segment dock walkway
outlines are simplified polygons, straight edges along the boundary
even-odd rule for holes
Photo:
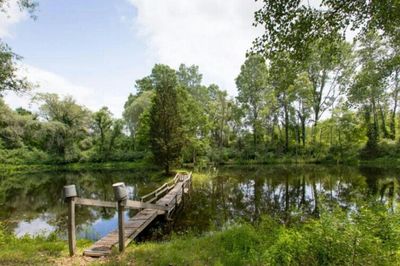
[[[171,182],[171,184],[167,183],[154,191],[142,197],[140,202],[149,203],[149,207],[155,201],[154,205],[157,206],[157,209],[151,208],[145,208],[138,212],[135,216],[131,218],[123,225],[124,229],[124,245],[126,246],[150,225],[159,215],[170,216],[184,200],[184,195],[188,193],[191,185],[191,173],[178,173]],[[119,240],[119,235],[118,228],[96,242],[89,248],[84,251],[85,256],[97,257],[109,255],[111,252],[114,246],[118,246]],[[126,204],[127,209],[135,204],[131,204],[129,200]]]

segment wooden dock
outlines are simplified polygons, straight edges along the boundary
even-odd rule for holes
[[[114,207],[118,207],[118,213],[119,227],[93,244],[92,246],[84,251],[84,256],[98,257],[110,255],[114,247],[119,247],[120,252],[153,222],[157,217],[161,215],[168,218],[177,210],[178,206],[184,202],[185,194],[189,193],[191,185],[191,173],[178,173],[172,181],[163,185],[145,196],[141,197],[141,201],[132,201],[128,200],[118,201],[118,205],[114,202],[106,202],[94,200],[75,198],[73,204],[77,204],[93,206]],[[124,223],[124,209],[141,209],[136,215]],[[75,243],[70,242],[70,254],[74,255]],[[69,235],[74,235],[74,233]]]

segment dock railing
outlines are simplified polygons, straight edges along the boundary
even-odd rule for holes
[[[129,200],[126,188],[124,183],[120,182],[113,184],[114,195],[116,202],[91,199],[78,197],[77,191],[75,185],[65,185],[63,191],[65,200],[68,205],[68,234],[69,252],[70,256],[74,256],[76,249],[76,235],[75,212],[75,206],[78,205],[111,208],[116,208],[118,213],[118,241],[119,251],[121,252],[125,249],[124,236],[124,214],[125,209],[152,209],[160,211],[160,213],[165,213],[169,214],[171,210],[175,208],[178,203],[177,196],[178,194],[175,195],[175,201],[172,206],[164,206],[151,203],[156,201],[175,187],[178,182],[182,182],[182,203],[184,193],[188,193],[191,186],[191,182],[192,172],[188,173],[177,173],[173,180],[164,184],[155,190],[141,197],[139,201]]]

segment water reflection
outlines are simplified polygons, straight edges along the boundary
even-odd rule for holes
[[[319,217],[322,202],[328,208],[336,206],[349,210],[353,210],[361,200],[378,201],[387,204],[388,208],[394,209],[399,200],[399,177],[397,169],[360,168],[356,167],[311,165],[299,166],[270,166],[234,167],[222,168],[213,173],[214,177],[203,183],[195,185],[191,200],[186,207],[184,212],[180,213],[175,225],[175,230],[185,230],[189,228],[193,231],[201,232],[210,228],[219,228],[230,222],[240,219],[252,222],[258,221],[263,214],[268,214],[276,217],[284,223],[289,223],[294,219],[304,220],[308,217]]]
[[[22,221],[18,222],[17,226],[14,231],[15,235],[19,237],[21,237],[25,235],[35,236],[36,235],[42,235],[47,236],[52,232],[56,229],[55,228],[47,223],[46,221],[48,220],[46,214],[45,216],[33,219],[34,220],[26,221]]]
[[[160,182],[152,181],[151,173],[126,171],[88,171],[84,172],[50,172],[27,175],[15,175],[1,178],[0,187],[0,220],[6,223],[7,227],[19,236],[26,234],[35,235],[39,233],[46,234],[51,231],[58,231],[63,237],[67,223],[67,209],[62,197],[62,187],[67,184],[76,184],[79,196],[92,199],[113,200],[112,184],[121,181],[128,184],[129,198],[135,199],[158,186]],[[76,220],[78,236],[93,239],[97,239],[116,228],[116,222],[115,209],[109,208],[94,208],[77,206],[76,213]],[[127,217],[135,214],[131,211],[126,213]]]
[[[400,182],[397,169],[362,168],[339,166],[306,165],[304,166],[273,166],[227,167],[214,172],[209,172],[209,178],[201,182],[195,180],[190,200],[186,201],[184,210],[178,214],[171,228],[176,231],[184,231],[188,230],[202,232],[211,228],[220,228],[229,223],[241,219],[252,222],[258,221],[262,215],[267,214],[277,217],[284,223],[289,223],[294,220],[320,216],[321,204],[330,207],[339,206],[344,209],[351,210],[357,208],[357,203],[361,200],[379,201],[387,205],[389,210],[394,210],[399,200]],[[57,172],[28,175],[16,175],[0,178],[0,220],[6,222],[7,226],[19,236],[28,233],[33,235],[47,231],[59,231],[61,235],[65,234],[67,209],[60,192],[65,184],[76,184],[80,196],[105,200],[113,200],[112,182],[124,181],[128,186],[130,199],[136,199],[159,186],[163,180],[153,181],[152,174],[147,172],[117,171],[85,171],[81,172]],[[117,227],[115,209],[101,208],[77,207],[76,216],[79,237],[97,239]],[[136,213],[131,209],[125,215],[130,218]]]

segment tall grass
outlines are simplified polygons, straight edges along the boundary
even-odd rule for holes
[[[238,224],[219,232],[211,232],[199,237],[191,235],[181,236],[174,236],[170,241],[161,243],[146,243],[130,247],[120,259],[113,258],[108,265],[125,265],[133,262],[137,265],[400,265],[400,217],[398,213],[388,212],[384,206],[366,206],[357,211],[350,214],[339,209],[322,213],[320,218],[297,223],[286,226],[267,216],[266,215],[258,225],[251,225],[246,223]]]

